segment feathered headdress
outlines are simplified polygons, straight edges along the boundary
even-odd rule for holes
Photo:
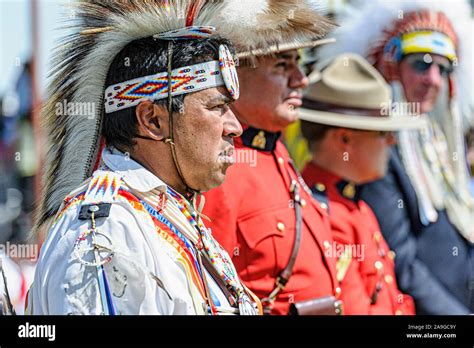
[[[227,5],[224,9],[216,24],[222,31],[223,35],[231,41],[236,47],[239,58],[269,54],[289,50],[310,47],[333,41],[322,38],[335,26],[329,19],[321,15],[324,7],[321,1],[315,0],[288,0],[284,1],[276,0],[226,0]]]
[[[159,34],[176,32],[180,36],[180,29],[188,27],[217,27],[215,33],[231,41],[241,53],[248,54],[250,50],[277,51],[275,44],[292,45],[296,48],[315,44],[314,40],[323,36],[331,27],[330,22],[319,15],[315,7],[315,1],[297,0],[282,1],[272,0],[192,0],[90,0],[77,3],[75,17],[70,27],[74,32],[62,40],[55,52],[51,74],[53,78],[48,90],[48,100],[43,108],[42,113],[50,144],[41,205],[37,220],[37,229],[56,213],[64,197],[91,175],[99,160],[102,121],[104,113],[104,96],[106,76],[113,59],[126,45],[135,40],[152,36],[161,38]],[[85,103],[93,106],[93,111],[85,115],[75,115],[64,111],[71,104],[74,114],[74,107]],[[106,107],[119,109],[123,104],[111,104],[106,95]]]
[[[43,224],[47,219],[55,214],[65,196],[89,177],[98,161],[101,138],[101,129],[104,110],[104,96],[106,76],[113,59],[126,45],[135,40],[191,26],[211,26],[216,13],[223,5],[223,1],[147,0],[92,0],[75,4],[75,15],[69,27],[74,32],[62,40],[55,51],[53,58],[52,81],[48,90],[47,101],[42,110],[42,117],[48,136],[49,148],[46,172],[44,174],[44,186],[40,211],[38,215],[37,226]],[[76,108],[86,104],[92,112],[78,114]]]
[[[359,54],[366,58],[376,66],[383,57],[383,51],[389,41],[395,35],[410,31],[428,29],[446,34],[456,46],[457,53],[455,87],[462,115],[467,122],[474,124],[472,95],[473,91],[472,79],[473,71],[473,56],[471,7],[466,0],[438,0],[434,1],[424,0],[375,0],[371,1],[357,1],[352,5],[347,5],[338,18],[340,26],[329,36],[336,39],[336,43],[322,47],[318,52],[320,67],[328,63],[331,59],[345,52],[351,52]],[[386,78],[389,80],[393,79],[392,69],[389,67]],[[413,13],[423,11],[424,14],[417,15]],[[418,18],[409,18],[416,15]]]
[[[354,52],[362,55],[371,61],[391,84],[393,88],[395,101],[404,101],[405,97],[399,79],[397,64],[403,54],[423,52],[440,54],[448,58],[455,66],[454,73],[448,77],[448,82],[439,95],[438,102],[430,115],[433,127],[423,132],[414,134],[403,132],[399,134],[398,145],[403,162],[417,195],[420,208],[420,215],[423,223],[435,222],[438,215],[436,210],[446,209],[450,220],[467,240],[474,243],[474,202],[470,194],[463,136],[463,125],[474,123],[472,97],[472,21],[470,17],[472,9],[466,0],[438,0],[434,1],[418,0],[375,0],[368,2],[359,0],[352,6],[348,6],[339,19],[342,25],[331,36],[337,39],[336,44],[323,47],[318,53],[321,67],[334,57],[345,52]],[[434,155],[427,157],[426,152]]]

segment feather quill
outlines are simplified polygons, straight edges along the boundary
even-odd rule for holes
[[[0,302],[2,302],[2,314],[10,315],[14,315],[16,314],[12,304],[8,289],[7,281],[5,273],[3,267],[3,261],[1,257],[0,258],[0,273],[1,273],[4,286],[4,292],[2,295],[2,299],[1,297]]]

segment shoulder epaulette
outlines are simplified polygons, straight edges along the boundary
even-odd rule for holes
[[[90,219],[93,212],[95,217],[107,217],[110,213],[111,204],[114,203],[118,196],[119,189],[121,184],[121,177],[116,173],[110,171],[98,170],[93,175],[90,181],[82,203],[79,218],[81,220]]]

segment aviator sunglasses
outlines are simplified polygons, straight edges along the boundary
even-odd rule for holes
[[[435,61],[431,55],[410,55],[406,57],[407,64],[408,63],[412,69],[418,73],[422,74],[430,69],[431,65],[435,64],[438,65],[439,71],[441,76],[447,76],[452,73],[454,69],[452,64],[448,62],[448,63],[437,61]]]

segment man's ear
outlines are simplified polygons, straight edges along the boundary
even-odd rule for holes
[[[334,128],[336,129],[332,129],[331,136],[332,135],[334,143],[336,144],[339,149],[343,151],[347,151],[351,145],[352,139],[352,133],[350,130],[343,128]]]
[[[169,132],[168,125],[168,112],[164,106],[155,104],[149,100],[144,100],[137,105],[136,110],[136,116],[138,124],[138,133],[140,136],[154,140],[161,141],[167,137]]]

